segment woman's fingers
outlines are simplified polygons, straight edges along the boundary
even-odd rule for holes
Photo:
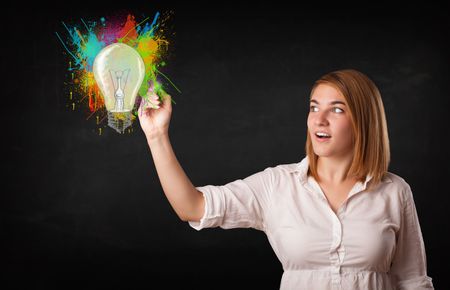
[[[149,95],[148,94],[148,98],[142,98],[139,106],[138,111],[139,116],[150,113],[149,109],[158,109],[166,102],[162,103],[159,97],[156,93],[154,93]]]
[[[157,100],[152,99],[148,100],[143,100],[141,103],[142,110],[146,111],[145,110],[153,108],[154,109],[159,108],[160,102]]]
[[[152,106],[150,105],[149,107],[149,102],[143,99],[142,98],[138,109],[138,116],[140,117],[148,114],[148,109]]]
[[[156,93],[154,93],[150,95],[149,98],[148,102],[150,107],[155,109],[159,108],[160,103],[159,98]]]

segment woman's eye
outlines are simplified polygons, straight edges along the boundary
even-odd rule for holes
[[[335,111],[335,112],[340,113],[345,112],[340,108],[336,107],[332,109],[336,110]]]
[[[316,106],[310,106],[310,111],[311,111],[315,112],[317,108]]]

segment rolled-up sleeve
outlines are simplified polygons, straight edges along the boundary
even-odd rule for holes
[[[427,276],[426,253],[418,216],[410,186],[408,184],[405,190],[401,226],[397,233],[397,242],[396,251],[392,263],[390,272],[397,289],[434,289],[431,277]]]
[[[264,230],[265,226],[264,219],[265,211],[267,207],[268,199],[273,186],[272,168],[269,167],[262,171],[249,176],[244,179],[239,179],[224,185],[217,186],[213,185],[208,185],[195,188],[203,193],[205,201],[205,209],[204,214],[199,222],[190,221],[189,225],[195,229],[200,230],[204,228],[219,227],[224,229],[237,228],[254,228],[260,230]]]

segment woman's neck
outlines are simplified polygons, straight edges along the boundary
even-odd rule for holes
[[[354,178],[348,178],[346,175],[352,161],[352,155],[348,155],[343,157],[319,157],[317,163],[317,171],[320,179],[326,183],[337,184],[348,181]]]

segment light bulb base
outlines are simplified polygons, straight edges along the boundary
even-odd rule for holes
[[[107,112],[108,116],[108,126],[109,126],[114,129],[119,133],[123,134],[126,128],[128,128],[131,124],[132,123],[131,118],[131,112],[119,112],[121,113],[115,112],[111,112],[109,111]]]

